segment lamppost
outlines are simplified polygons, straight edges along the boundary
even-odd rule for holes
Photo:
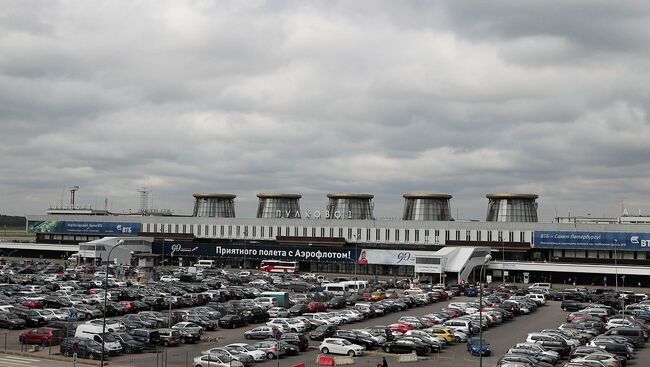
[[[354,276],[355,282],[357,279],[357,265],[359,260],[358,257],[359,256],[358,251],[358,246],[357,235],[353,233],[352,238],[355,244],[355,249],[354,268]]]
[[[482,325],[483,323],[482,313],[483,303],[482,304],[483,297],[483,278],[485,267],[492,258],[491,254],[487,254],[484,259],[484,261],[481,267],[480,275],[479,290],[479,367],[483,366],[482,360],[483,358],[483,337],[482,339],[483,329]]]
[[[614,252],[615,272],[615,291],[618,292],[618,276],[617,257],[617,251],[618,243],[617,239],[614,239]]]
[[[111,258],[111,254],[113,250],[120,246],[124,244],[124,240],[119,240],[116,245],[112,247],[108,254],[106,262],[106,270],[104,286],[103,314],[102,334],[101,353],[101,359],[100,366],[103,367],[104,365],[105,344],[106,326],[107,301],[108,283],[108,264]]]

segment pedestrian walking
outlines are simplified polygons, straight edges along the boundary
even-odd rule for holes
[[[388,367],[388,363],[385,356],[383,356],[382,359],[382,367]]]

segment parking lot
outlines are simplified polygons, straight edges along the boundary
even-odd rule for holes
[[[252,324],[245,327],[230,329],[219,328],[214,331],[203,331],[202,341],[171,347],[158,347],[153,351],[135,354],[125,354],[110,357],[109,361],[111,366],[194,366],[193,359],[205,350],[234,343],[251,343],[245,339],[243,333],[257,326]],[[500,358],[514,345],[525,340],[528,333],[544,329],[555,328],[566,321],[567,312],[560,310],[560,301],[549,301],[529,315],[520,315],[511,320],[486,329],[482,335],[489,342],[492,351],[491,355],[483,358],[483,363],[487,366],[495,366]],[[359,329],[380,325],[387,325],[397,321],[402,316],[414,316],[418,317],[438,311],[450,303],[469,302],[477,301],[476,297],[457,296],[451,300],[433,303],[353,323],[340,325],[339,329]],[[466,343],[452,343],[437,353],[432,353],[427,356],[419,357],[416,362],[408,362],[414,366],[436,364],[452,366],[475,366],[479,364],[479,357],[468,354]],[[37,351],[31,351],[35,347],[23,345],[18,341],[19,335],[23,330],[8,330],[0,335],[0,347],[5,350],[29,352],[28,357],[25,361],[34,360],[42,361],[51,356],[61,359],[58,346],[41,348]],[[319,341],[310,341],[310,348],[295,356],[287,356],[277,360],[268,360],[254,363],[261,366],[290,366],[302,363],[312,366],[317,364]],[[380,348],[365,352],[364,356],[354,357],[355,366],[376,366],[384,355],[390,365],[398,363],[396,354],[386,353]],[[650,360],[650,348],[640,348],[627,366],[641,365],[643,361]],[[15,366],[28,364],[17,357],[0,358],[0,366]],[[57,360],[56,365],[62,364]]]
[[[110,366],[160,366],[183,367],[192,365],[192,359],[206,349],[238,342],[251,342],[244,339],[243,332],[254,326],[233,329],[221,329],[205,333],[202,341],[196,344],[188,344],[178,347],[160,348],[158,353],[147,353],[110,357]],[[482,359],[485,366],[494,366],[499,358],[513,345],[524,340],[529,332],[556,327],[565,321],[567,313],[561,310],[557,301],[549,301],[546,306],[542,307],[532,314],[519,316],[512,321],[496,326],[484,331],[484,336],[490,344],[493,354]],[[465,343],[458,343],[449,346],[440,353],[431,355],[408,364],[414,366],[436,364],[455,366],[477,366],[480,358],[468,355]],[[343,326],[342,329],[367,327],[377,325],[387,325],[403,315],[421,316],[445,307],[449,302],[442,302],[411,309],[401,314],[391,314]],[[315,348],[311,348],[299,355],[284,357],[279,361],[281,366],[288,366],[304,362],[308,365],[315,365],[319,351]],[[355,357],[355,364],[362,366],[374,366],[381,361],[381,356],[386,356],[390,364],[397,364],[396,355],[384,353],[380,350],[367,352],[365,356]],[[8,349],[20,349],[18,338],[19,330],[7,332]],[[642,348],[630,365],[639,365],[639,361],[650,360],[650,348]],[[50,352],[48,347],[39,352],[31,353],[36,357],[41,356],[46,357]],[[260,362],[258,365],[277,366],[277,360]],[[476,298],[456,297],[453,302],[472,301]],[[51,354],[58,354],[58,347],[52,347]],[[320,342],[311,341],[310,346],[317,347]]]

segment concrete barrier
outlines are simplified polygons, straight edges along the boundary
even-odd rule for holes
[[[417,362],[418,360],[417,354],[415,353],[410,353],[406,354],[399,354],[397,360],[400,363]]]
[[[334,357],[334,361],[336,366],[345,365],[350,365],[355,363],[355,361],[353,357],[347,356],[344,356],[340,357]]]
[[[341,356],[335,357],[327,355],[322,354],[318,354],[316,358],[316,362],[321,366],[331,366],[348,365],[355,364],[355,361],[353,357],[345,356]]]

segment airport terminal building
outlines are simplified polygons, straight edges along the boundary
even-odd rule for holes
[[[556,223],[538,223],[536,194],[487,194],[487,214],[484,221],[455,221],[450,207],[451,194],[408,193],[404,195],[404,209],[401,219],[383,220],[374,218],[372,194],[338,193],[328,194],[325,209],[321,211],[301,211],[300,204],[301,195],[294,193],[260,193],[256,218],[238,218],[235,214],[236,195],[219,193],[195,193],[193,214],[188,216],[115,214],[93,211],[52,211],[45,215],[28,215],[27,230],[34,233],[38,244],[78,244],[113,236],[141,236],[153,239],[152,251],[165,257],[166,263],[189,265],[200,259],[212,259],[225,266],[257,267],[264,258],[299,262],[301,271],[336,272],[406,276],[422,275],[451,282],[475,279],[477,267],[486,253],[491,253],[493,259],[488,265],[488,272],[495,281],[538,281],[591,283],[613,285],[615,280],[635,284],[650,285],[650,258],[646,255],[650,247],[650,225],[642,217],[632,222],[623,218],[596,221],[582,220],[563,220]]]

